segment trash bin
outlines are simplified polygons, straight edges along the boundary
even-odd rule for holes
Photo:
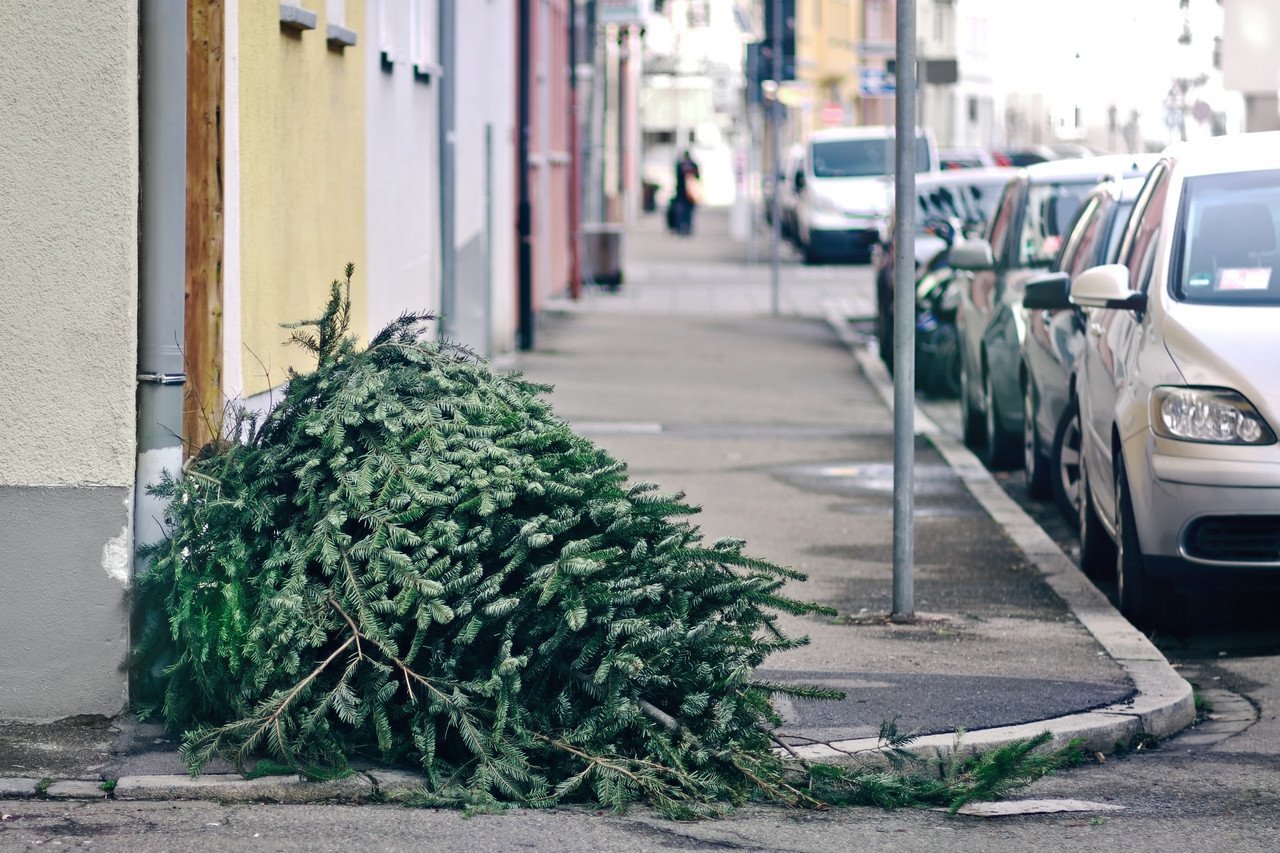
[[[623,282],[622,258],[622,241],[624,230],[622,225],[611,223],[584,223],[581,227],[581,235],[585,278],[589,281],[615,291]]]
[[[657,183],[645,181],[642,185],[643,194],[642,199],[642,208],[645,213],[657,212],[657,194],[660,186]]]

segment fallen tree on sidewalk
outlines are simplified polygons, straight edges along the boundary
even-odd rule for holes
[[[832,691],[758,681],[752,674],[771,653],[803,644],[777,628],[777,613],[815,614],[825,609],[787,597],[781,587],[800,574],[745,555],[738,539],[705,544],[682,497],[626,481],[626,467],[552,415],[543,387],[493,372],[463,349],[433,340],[428,315],[405,315],[361,348],[348,333],[350,266],[345,283],[335,282],[323,317],[295,326],[294,339],[318,357],[315,371],[291,377],[280,404],[265,418],[241,415],[224,440],[202,448],[179,478],[162,483],[172,534],[144,550],[151,566],[139,583],[144,626],[137,661],[140,700],[183,735],[183,753],[193,774],[218,754],[242,768],[257,755],[317,777],[342,774],[359,758],[419,767],[429,780],[416,802],[486,808],[582,800],[617,809],[640,799],[677,818],[708,814],[755,797],[814,808],[831,801],[898,805],[959,802],[1047,772],[1058,759],[1033,752],[1039,742],[938,773],[876,773],[798,762],[776,749],[774,693],[813,699],[837,697]]]

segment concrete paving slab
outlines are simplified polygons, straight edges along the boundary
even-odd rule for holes
[[[18,777],[0,777],[0,798],[30,798],[36,796],[39,779]]]

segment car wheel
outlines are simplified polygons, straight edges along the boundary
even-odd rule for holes
[[[1060,511],[1069,522],[1074,522],[1079,518],[1082,489],[1081,484],[1081,427],[1078,400],[1072,395],[1056,429],[1051,454],[1051,484],[1054,497]]]
[[[949,326],[947,335],[943,336],[943,342],[939,347],[936,357],[937,365],[936,370],[937,378],[936,391],[938,396],[955,397],[960,393],[960,354],[954,326]]]
[[[802,248],[802,258],[803,264],[811,266],[821,264],[823,260],[822,256],[813,248],[811,244],[805,244]]]
[[[1151,578],[1147,573],[1136,531],[1132,502],[1122,462],[1117,467],[1115,488],[1117,504],[1116,523],[1116,554],[1115,558],[1118,602],[1121,612],[1137,627],[1144,630],[1160,628],[1173,632],[1183,629],[1183,602],[1168,583]]]
[[[991,470],[1007,470],[1017,467],[1020,460],[1017,443],[1002,426],[1002,414],[995,396],[990,371],[984,371],[983,384],[983,414],[984,436],[983,461]]]
[[[1080,567],[1087,576],[1097,579],[1105,579],[1113,573],[1115,565],[1115,547],[1096,512],[1088,485],[1088,474],[1082,453],[1079,470],[1078,534],[1080,541]]]
[[[965,367],[963,355],[960,356],[960,400],[964,443],[971,449],[981,449],[984,437],[984,427],[982,415],[974,406],[974,391],[969,372]]]
[[[1031,383],[1027,381],[1024,393],[1023,440],[1024,471],[1029,493],[1032,498],[1041,500],[1049,498],[1052,493],[1050,481],[1051,477],[1050,463],[1043,450],[1035,423],[1036,407]]]

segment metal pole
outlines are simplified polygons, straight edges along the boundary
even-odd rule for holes
[[[916,0],[897,0],[897,51],[895,99],[896,113],[895,149],[894,332],[894,495],[893,600],[892,619],[907,620],[914,618],[914,581],[913,577],[914,539],[913,499],[914,484],[915,288],[915,158],[916,56]]]
[[[455,176],[456,80],[456,15],[455,0],[440,0],[438,9],[439,21],[439,54],[443,69],[439,99],[439,157],[441,264],[441,314],[439,333],[442,339],[456,335],[458,327],[454,315],[457,310],[457,258],[455,222],[456,193]],[[486,328],[490,325],[490,317],[485,317]]]
[[[579,233],[581,221],[581,165],[578,64],[579,60],[579,29],[578,24],[579,0],[571,0],[568,7],[569,90],[569,148],[571,157],[569,183],[570,279],[570,294],[573,301],[581,297],[581,262]]]
[[[771,251],[771,314],[777,317],[780,313],[781,214],[781,172],[782,168],[780,151],[781,143],[781,102],[779,97],[783,71],[782,39],[784,26],[782,0],[772,0],[774,28],[770,36],[772,47],[772,75],[775,85],[772,102],[766,102],[771,135],[772,193],[771,207],[773,231]]]
[[[532,0],[519,0],[518,39],[519,43],[518,70],[518,203],[517,212],[518,246],[517,266],[518,270],[518,348],[524,352],[534,348],[532,218],[530,177],[531,111],[531,78],[534,72],[532,61]]]
[[[186,247],[187,3],[183,0],[144,0],[140,9],[140,201],[137,433],[137,461],[134,500],[134,540],[137,545],[158,541],[165,534],[163,501],[149,494],[147,488],[159,482],[164,471],[179,477],[183,462],[182,436],[185,374],[183,357]]]

